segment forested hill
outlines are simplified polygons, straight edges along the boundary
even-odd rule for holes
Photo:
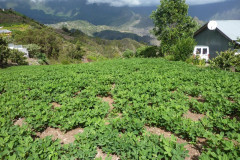
[[[1,21],[0,26],[3,26],[3,29],[7,29],[12,31],[12,36],[8,37],[8,41],[15,44],[19,44],[28,46],[28,48],[30,44],[30,50],[35,52],[30,54],[33,57],[42,59],[50,64],[57,63],[76,63],[80,62],[84,57],[93,60],[112,58],[121,56],[124,51],[128,49],[135,51],[138,48],[144,45],[136,41],[130,39],[114,40],[102,40],[104,39],[90,37],[78,30],[59,29],[55,29],[44,25],[37,22],[19,13],[12,10],[6,10],[0,12]]]
[[[38,22],[26,16],[15,11],[11,9],[6,9],[4,10],[0,9],[0,23],[1,25],[5,25],[22,24],[28,24],[32,26],[38,27],[39,28],[43,27],[43,24],[41,24]]]

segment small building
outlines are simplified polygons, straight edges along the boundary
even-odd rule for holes
[[[11,36],[12,32],[9,30],[4,29],[0,29],[0,37],[1,35],[6,36]]]
[[[209,47],[209,53],[210,59],[215,57],[217,56],[217,52],[225,51],[229,49],[229,48],[234,49],[235,49],[240,46],[240,42],[236,41],[240,38],[240,20],[220,20],[218,21],[211,21],[202,26],[194,35],[194,38],[199,46],[204,46]]]
[[[23,53],[24,53],[24,57],[30,58],[29,57],[29,53],[27,49],[28,48],[25,48],[21,45],[15,45],[11,43],[9,45],[8,43],[8,48],[11,49],[15,49]]]

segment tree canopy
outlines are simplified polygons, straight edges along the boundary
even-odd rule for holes
[[[153,30],[154,34],[159,38],[157,39],[161,41],[161,47],[160,47],[162,52],[167,53],[171,52],[172,45],[173,47],[179,39],[184,39],[190,37],[192,37],[195,29],[197,25],[195,21],[194,21],[192,17],[188,16],[188,6],[185,2],[185,0],[161,0],[161,4],[158,6],[157,10],[152,12],[151,18],[152,18],[155,25],[154,29]]]

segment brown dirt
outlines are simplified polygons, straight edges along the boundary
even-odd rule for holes
[[[58,108],[62,106],[56,102],[52,102],[54,103],[51,103],[53,107],[54,108]]]
[[[199,102],[204,103],[206,100],[200,96],[198,97],[187,96],[189,97],[189,100],[194,99],[195,99]]]
[[[112,84],[111,90],[114,90],[116,86],[115,84]]]
[[[186,157],[185,160],[192,160],[199,159],[196,157],[199,157],[201,153],[200,152],[200,148],[195,146],[191,144],[188,144],[183,147],[189,151],[189,157]],[[158,135],[162,135],[166,138],[171,138],[171,135],[174,135],[173,133],[169,132],[166,131],[160,128],[154,127],[150,127],[146,126],[146,130],[154,134]],[[189,143],[185,140],[180,138],[175,135],[175,137],[177,138],[177,143],[181,144],[184,143]]]
[[[74,94],[73,98],[77,98],[75,97],[81,93],[81,91],[80,91],[79,91],[75,93]]]
[[[29,65],[40,65],[38,61],[38,59],[32,58],[27,58],[26,61],[27,61]]]
[[[194,121],[197,121],[203,118],[205,115],[203,114],[192,113],[191,111],[186,111],[188,112],[184,114],[183,117],[190,119]]]
[[[226,98],[232,103],[235,103],[235,101],[230,97]]]
[[[102,97],[102,99],[103,101],[108,103],[110,107],[109,113],[110,112],[114,109],[113,105],[114,101],[110,96],[108,97]]]
[[[235,140],[231,140],[228,138],[224,138],[224,140],[231,141],[235,144],[233,145],[237,145],[235,146],[240,145],[240,143],[239,142]]]
[[[13,124],[15,125],[19,125],[21,128],[23,125],[24,124],[28,124],[25,122],[25,118],[20,118]]]
[[[84,63],[88,63],[92,62],[92,60],[85,57],[82,59],[83,64]]]
[[[102,149],[97,148],[97,152],[98,152],[95,158],[102,158],[102,160],[104,160],[108,157],[112,157],[112,160],[120,160],[120,158],[116,155],[112,155],[110,154],[109,156],[101,150]]]
[[[79,91],[74,94],[77,95],[78,95],[82,92],[80,91]]]
[[[41,139],[46,137],[47,136],[52,136],[52,140],[60,139],[61,141],[61,143],[66,144],[73,143],[75,139],[74,135],[75,135],[79,133],[83,133],[84,130],[82,128],[78,128],[70,131],[66,133],[61,132],[61,130],[59,129],[52,128],[48,127],[44,132],[40,133],[38,132],[37,134]]]

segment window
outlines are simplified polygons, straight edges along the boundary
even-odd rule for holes
[[[207,48],[203,48],[203,54],[207,54]]]
[[[197,48],[196,54],[201,54],[201,48]]]

